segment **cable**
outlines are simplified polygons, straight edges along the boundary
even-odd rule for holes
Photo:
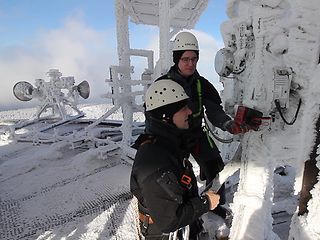
[[[207,121],[206,118],[207,117],[204,117],[205,125],[206,129],[211,133],[214,138],[220,142],[225,143],[229,143],[233,142],[233,138],[227,139],[223,139],[219,137],[213,132],[209,126]]]
[[[293,125],[297,118],[300,108],[302,101],[300,97],[297,109],[294,117],[291,121],[292,122],[289,122],[285,119],[281,110],[280,102],[279,99],[275,99],[274,102],[279,113],[284,122],[288,125]]]

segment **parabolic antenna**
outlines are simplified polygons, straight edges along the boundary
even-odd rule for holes
[[[233,54],[228,50],[224,48],[222,49],[221,49],[216,53],[214,67],[219,76],[226,77],[231,74],[233,70],[234,60]]]
[[[13,88],[13,93],[16,98],[22,101],[30,101],[32,98],[32,93],[34,89],[32,85],[28,82],[24,81],[19,81],[21,82],[16,83]]]
[[[85,99],[87,99],[89,97],[90,91],[90,87],[88,82],[84,80],[85,81],[82,81],[79,85],[75,86],[77,91],[78,91],[80,96]]]

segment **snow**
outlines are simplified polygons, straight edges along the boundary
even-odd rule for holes
[[[268,121],[257,131],[252,131],[233,139],[242,146],[241,169],[227,180],[228,206],[234,213],[230,230],[214,216],[204,215],[205,225],[211,235],[230,231],[229,239],[236,240],[293,239],[298,240],[319,239],[320,183],[316,183],[311,191],[312,198],[308,203],[308,213],[298,217],[299,194],[301,190],[304,162],[309,160],[311,151],[315,146],[317,133],[315,129],[320,110],[320,84],[318,77],[320,73],[319,60],[320,26],[317,20],[320,12],[319,2],[315,0],[304,1],[300,0],[255,0],[249,1],[229,0],[226,10],[230,19],[221,25],[221,30],[225,47],[233,53],[236,72],[228,77],[220,79],[226,88],[221,95],[230,115],[234,114],[234,104],[241,104],[260,110],[266,116],[273,116],[272,120]],[[129,192],[129,179],[132,161],[135,151],[128,146],[128,142],[136,136],[128,136],[132,129],[129,125],[132,120],[136,123],[145,121],[142,113],[134,113],[133,108],[128,96],[138,96],[136,92],[131,94],[115,77],[114,84],[116,94],[109,95],[116,104],[82,105],[78,108],[84,112],[87,123],[71,122],[42,132],[38,131],[41,127],[53,123],[49,121],[32,124],[19,130],[13,135],[12,124],[21,123],[32,118],[37,109],[21,109],[0,112],[0,208],[1,212],[0,225],[0,239],[138,239],[137,204]],[[284,75],[277,75],[277,70],[286,70],[291,92],[283,115],[290,121],[296,113],[300,98],[302,102],[296,122],[292,125],[286,125],[277,111],[274,103],[276,88],[279,80],[285,79]],[[219,144],[223,158],[227,163],[232,157],[235,144]],[[129,61],[123,58],[123,67],[114,75],[127,75],[131,71],[126,68]],[[101,125],[107,116],[109,120],[122,120],[122,126]],[[126,29],[122,29],[122,43],[126,43]],[[316,146],[318,154],[316,160],[319,169],[319,146]],[[195,172],[199,173],[199,168],[195,165]],[[125,139],[118,138],[122,133]],[[202,189],[204,183],[198,182]],[[133,130],[141,130],[138,126]]]
[[[0,168],[1,190],[1,209],[3,216],[1,220],[1,239],[17,239],[18,237],[44,239],[134,239],[137,234],[135,211],[132,210],[135,206],[128,189],[129,175],[131,165],[120,159],[117,153],[104,159],[98,158],[98,153],[90,149],[86,151],[71,148],[70,144],[62,141],[51,144],[35,145],[28,143],[15,142],[9,139],[7,134],[1,134],[1,141]],[[21,109],[21,110],[1,112],[1,123],[16,119],[25,119],[25,116],[31,116],[35,109]],[[105,111],[106,105],[100,106],[91,106],[87,113],[88,118],[97,118],[101,112]],[[84,106],[81,110],[86,110],[90,106]]]

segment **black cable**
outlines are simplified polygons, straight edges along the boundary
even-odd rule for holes
[[[288,122],[283,115],[283,113],[282,113],[279,99],[275,99],[274,102],[279,113],[284,122],[288,125],[293,125],[297,118],[300,108],[302,101],[300,97],[297,109],[294,117],[291,121],[292,122]]]

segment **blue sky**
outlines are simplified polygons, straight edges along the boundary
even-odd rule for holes
[[[104,80],[108,77],[108,66],[117,64],[115,19],[114,10],[114,1],[108,0],[57,0],[53,1],[37,0],[0,0],[0,76],[1,80],[0,91],[0,111],[20,102],[12,97],[12,87],[17,81],[25,80],[31,83],[37,78],[46,78],[45,73],[51,68],[58,68],[64,76],[75,76],[79,83],[84,79],[92,82],[93,93],[100,87],[96,87],[97,83],[104,84]],[[225,11],[227,0],[209,0],[208,6],[201,16],[195,27],[197,37],[201,46],[213,41],[215,52],[222,44],[222,39],[220,33],[220,24],[227,19]],[[153,47],[156,39],[157,29],[140,25],[130,24],[130,33],[132,37],[132,47]],[[91,97],[96,99],[101,92],[97,92]],[[211,59],[211,71],[214,71],[212,65],[215,59]],[[201,73],[210,79],[206,74]]]
[[[0,20],[1,26],[0,30],[3,37],[0,39],[1,43],[8,45],[18,43],[23,43],[25,39],[32,38],[37,32],[42,30],[59,28],[63,26],[65,19],[76,15],[81,14],[84,21],[94,29],[99,31],[107,28],[111,28],[115,26],[114,7],[114,2],[109,0],[58,0],[54,1],[38,0],[0,0]]]

